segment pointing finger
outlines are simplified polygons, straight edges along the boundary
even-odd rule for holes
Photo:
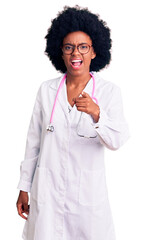
[[[83,95],[81,96],[85,98],[89,97],[89,94],[85,92],[80,93]]]

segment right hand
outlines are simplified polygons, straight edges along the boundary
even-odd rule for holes
[[[18,214],[23,218],[26,220],[27,220],[27,218],[24,214],[24,213],[28,215],[29,213],[29,207],[28,203],[29,199],[28,192],[20,191],[16,205],[17,206]]]

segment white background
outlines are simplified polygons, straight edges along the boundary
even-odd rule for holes
[[[64,5],[72,6],[78,3],[80,6],[87,7],[94,13],[99,13],[102,19],[106,21],[111,30],[111,36],[113,40],[112,59],[110,66],[99,73],[105,79],[113,82],[121,87],[124,106],[125,116],[130,128],[131,137],[119,150],[115,151],[106,150],[105,158],[109,196],[114,221],[117,240],[147,240],[147,234],[147,143],[146,139],[147,131],[147,122],[146,105],[147,101],[146,86],[147,77],[146,72],[147,44],[146,21],[147,23],[145,1],[125,0],[121,1],[117,0],[83,0],[75,1],[73,5],[68,1],[59,1],[33,0],[14,0],[12,1],[4,0],[0,7],[0,97],[0,111],[1,115],[0,119],[1,149],[1,162],[0,183],[1,195],[0,200],[1,212],[1,238],[20,240],[23,226],[25,220],[21,219],[17,214],[16,207],[16,202],[18,194],[17,186],[19,179],[19,167],[24,155],[26,136],[37,91],[42,82],[49,79],[60,75],[53,67],[44,53],[45,47],[45,42],[44,38],[51,23],[51,19],[56,17],[57,12],[62,10]]]

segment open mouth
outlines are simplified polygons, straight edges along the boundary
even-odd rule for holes
[[[72,66],[76,68],[77,66],[77,68],[80,67],[83,61],[81,60],[72,60],[71,62]]]

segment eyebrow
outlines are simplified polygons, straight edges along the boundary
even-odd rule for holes
[[[70,45],[75,46],[75,44],[67,43],[63,44],[66,45]],[[81,42],[83,43],[79,43],[78,45],[83,44],[89,44],[85,42]]]

